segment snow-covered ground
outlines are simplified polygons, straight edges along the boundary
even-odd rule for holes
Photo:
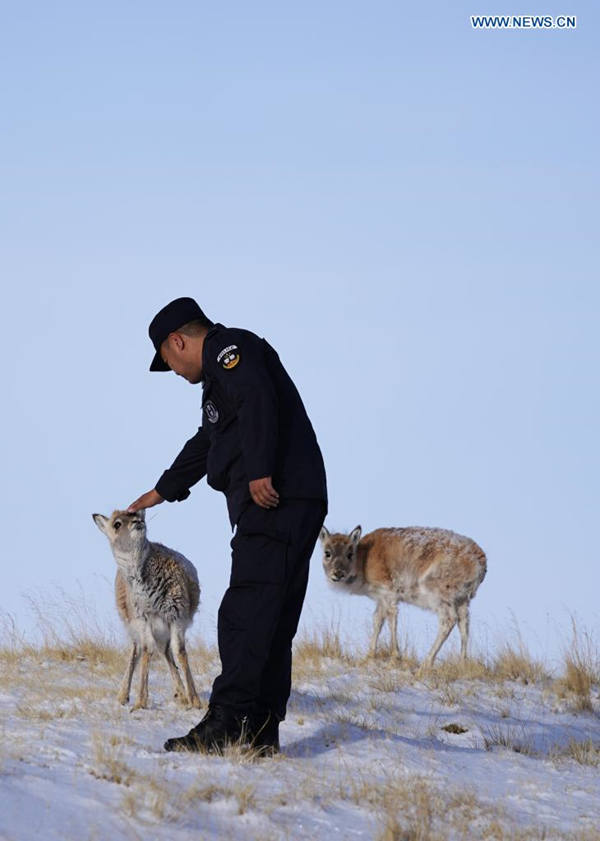
[[[12,652],[0,659],[0,838],[10,841],[101,841],[107,839],[378,839],[385,841],[404,839],[600,839],[600,701],[597,685],[591,691],[592,710],[577,711],[577,698],[549,678],[529,681],[457,676],[444,667],[420,677],[383,658],[368,662],[331,658],[314,651],[298,656],[288,717],[281,730],[283,752],[278,758],[249,761],[234,750],[224,757],[164,753],[162,745],[167,737],[183,733],[199,719],[198,711],[182,710],[173,702],[166,668],[154,662],[150,677],[151,710],[131,712],[117,704],[116,694],[124,653],[101,649],[76,656],[73,652]],[[218,667],[214,652],[198,649],[191,659],[204,701]]]

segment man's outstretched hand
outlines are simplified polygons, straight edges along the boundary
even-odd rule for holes
[[[254,502],[261,507],[266,508],[276,508],[279,502],[279,495],[273,487],[271,476],[253,480],[249,482],[249,487],[251,496]]]
[[[141,496],[128,506],[127,511],[129,513],[133,513],[139,510],[148,508],[154,506],[163,502],[164,500],[154,488]]]
[[[279,503],[279,495],[272,485],[271,477],[266,477],[254,480],[249,483],[250,493],[254,502],[261,507],[266,508],[275,508]],[[131,513],[157,505],[165,501],[154,488],[141,496],[128,506],[127,511]]]

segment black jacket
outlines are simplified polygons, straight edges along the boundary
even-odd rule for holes
[[[314,431],[296,387],[285,370],[276,352],[266,341],[249,331],[215,324],[206,335],[203,348],[203,373],[202,426],[186,444],[169,469],[163,473],[156,485],[157,492],[168,501],[183,500],[189,496],[189,489],[205,475],[210,486],[225,493],[232,526],[236,524],[241,513],[251,501],[248,484],[251,480],[271,476],[275,488],[282,498],[315,498],[327,501],[325,468]]]

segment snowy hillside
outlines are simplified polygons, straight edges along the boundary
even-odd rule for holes
[[[221,758],[163,752],[165,738],[183,733],[200,718],[197,711],[180,710],[173,701],[165,666],[155,662],[150,674],[151,710],[131,712],[116,703],[116,690],[126,655],[119,649],[88,643],[75,648],[31,649],[5,647],[1,656],[0,838],[10,841],[96,841],[118,839],[368,839],[395,841],[402,839],[600,839],[600,689],[580,663],[555,678],[508,648],[492,662],[470,661],[465,668],[448,659],[421,677],[414,673],[414,663],[392,664],[384,657],[368,662],[345,655],[333,639],[298,645],[294,688],[287,720],[282,727],[282,756],[253,762],[233,750]],[[215,652],[198,645],[191,657],[203,701],[218,667]]]

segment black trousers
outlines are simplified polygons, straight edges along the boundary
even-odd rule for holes
[[[283,499],[276,509],[264,509],[253,503],[241,514],[232,542],[232,567],[230,585],[225,594],[218,613],[218,641],[222,672],[214,682],[209,703],[226,705],[245,712],[270,710],[283,720],[291,688],[292,641],[296,632],[307,586],[310,559],[326,513],[325,501],[309,499]]]

